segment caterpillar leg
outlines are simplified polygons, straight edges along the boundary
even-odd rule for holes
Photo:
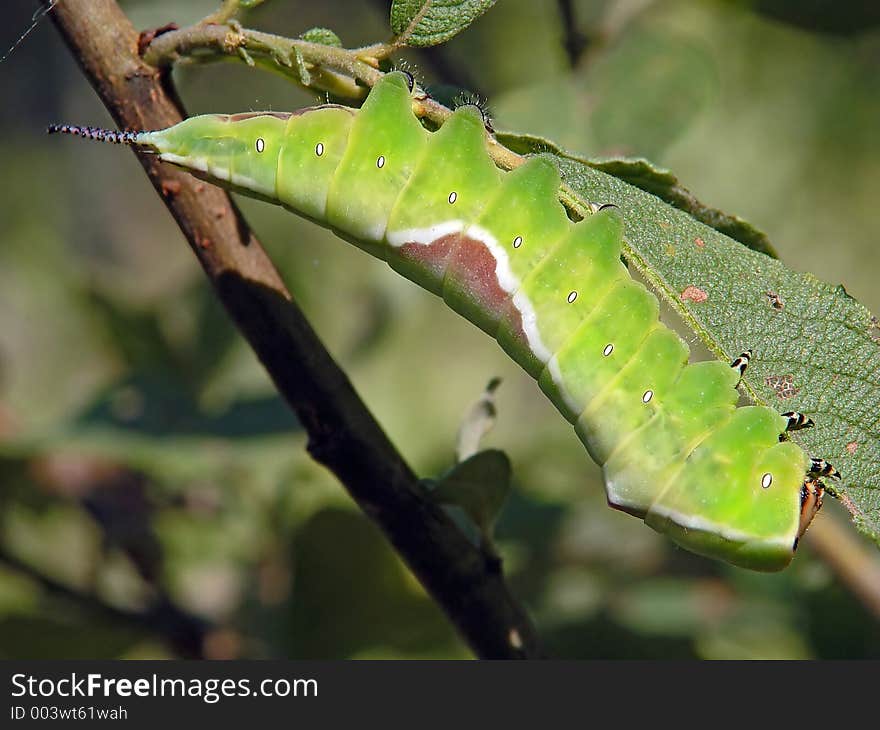
[[[837,479],[841,478],[840,472],[824,459],[811,457],[810,464],[809,475],[815,477],[831,477]]]
[[[752,354],[751,349],[744,352],[731,363],[730,367],[739,373],[741,379],[742,378],[749,364]]]
[[[800,539],[806,531],[811,522],[823,505],[823,499],[825,492],[825,486],[819,479],[809,478],[805,479],[801,489],[801,507],[798,532],[797,536],[794,541],[793,549],[796,550]]]
[[[813,420],[800,412],[794,411],[789,411],[781,414],[783,417],[789,419],[785,429],[787,431],[792,431],[812,427],[815,425]]]

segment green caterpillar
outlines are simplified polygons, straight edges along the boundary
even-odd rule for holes
[[[458,109],[436,133],[426,130],[413,113],[412,82],[404,73],[392,73],[376,84],[360,110],[330,104],[288,113],[272,112],[197,116],[162,131],[116,132],[60,124],[48,130],[139,146],[210,181],[279,205],[330,229],[444,300],[450,307],[497,339],[502,348],[531,375],[575,430],[594,460],[602,466],[609,504],[636,516],[691,551],[755,570],[778,570],[790,563],[798,541],[823,501],[822,476],[839,476],[825,461],[809,459],[797,445],[779,437],[787,430],[813,424],[799,413],[779,414],[766,407],[736,407],[738,384],[750,356],[746,352],[731,365],[716,361],[688,364],[689,347],[658,319],[658,299],[632,278],[621,261],[622,219],[615,206],[604,206],[581,222],[572,222],[558,200],[559,172],[550,160],[535,156],[509,173],[496,168],[487,152],[488,135],[481,112],[469,106]]]

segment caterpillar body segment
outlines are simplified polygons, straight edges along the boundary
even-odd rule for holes
[[[328,173],[332,176],[328,194],[326,224],[375,255],[383,257],[388,253],[384,242],[386,230],[393,209],[424,159],[430,136],[411,112],[411,96],[402,76],[395,76],[395,83],[379,85],[367,99],[362,110],[354,117],[347,137],[332,140],[334,147],[341,144],[341,161],[333,169],[331,157],[326,160]],[[322,130],[317,129],[313,145],[323,144],[326,153],[328,142],[323,139]],[[290,201],[281,199],[282,203],[294,209]],[[363,190],[371,190],[365,197]]]
[[[488,134],[481,115],[469,105],[458,109],[439,130],[430,133],[416,118],[407,77],[397,72],[378,81],[360,110],[328,105],[289,113],[198,116],[158,132],[118,133],[111,139],[141,146],[212,181],[278,204],[318,223],[387,262],[393,269],[444,299],[449,306],[492,336],[533,378],[571,424],[595,461],[602,466],[609,504],[637,516],[688,550],[756,570],[779,570],[790,562],[798,539],[821,504],[821,493],[807,474],[831,475],[826,462],[811,464],[799,446],[779,438],[787,429],[806,426],[806,418],[756,406],[737,407],[737,386],[752,353],[743,353],[732,365],[716,361],[688,364],[689,349],[679,336],[660,322],[657,297],[631,278],[620,260],[624,222],[616,206],[603,206],[580,222],[571,222],[558,200],[559,172],[551,161],[536,156],[509,173],[496,168],[488,154]]]
[[[311,112],[292,115],[285,128],[283,139],[279,140],[280,150],[277,163],[275,201],[307,218],[325,225],[328,217],[328,203],[330,187],[347,145],[348,136],[356,115],[351,108],[335,106],[326,106]],[[310,183],[303,184],[304,179]]]

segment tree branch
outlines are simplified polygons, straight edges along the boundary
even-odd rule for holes
[[[429,499],[413,473],[356,394],[350,382],[328,354],[286,290],[280,276],[228,196],[220,190],[141,153],[141,164],[185,235],[228,312],[309,434],[309,452],[334,473],[367,515],[375,521],[478,656],[486,658],[518,658],[542,656],[539,639],[528,618],[511,595],[497,566],[474,547],[442,510]],[[183,118],[167,76],[138,57],[138,34],[113,0],[69,0],[54,7],[52,18],[94,88],[120,128],[151,129],[167,127]]]
[[[35,567],[19,558],[0,546],[0,563],[36,582],[45,590],[72,602],[111,621],[160,634],[184,658],[204,658],[205,640],[212,629],[211,624],[178,608],[165,597],[161,597],[144,611],[129,610],[110,605],[94,594],[82,592],[43,573]]]

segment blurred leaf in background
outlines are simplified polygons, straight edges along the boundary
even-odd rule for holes
[[[111,124],[50,24],[42,23],[0,67],[5,95],[17,102],[0,107],[0,149],[7,181],[0,207],[0,653],[9,657],[159,657],[185,655],[184,630],[197,632],[202,656],[375,657],[466,657],[466,649],[384,540],[327,473],[307,457],[303,432],[229,322],[133,156],[116,148],[62,143],[43,136],[46,123],[64,120]],[[785,264],[845,287],[869,309],[880,310],[877,196],[880,192],[880,33],[869,3],[835,3],[833,12],[811,12],[825,3],[743,1],[576,0],[567,22],[554,3],[504,0],[445,45],[401,54],[425,81],[487,96],[496,128],[539,135],[592,157],[625,153],[668,167],[705,202],[745,217],[767,232]],[[792,568],[776,576],[755,575],[685,553],[632,518],[607,509],[600,476],[572,431],[494,343],[429,296],[364,254],[278,208],[243,199],[240,204],[307,314],[400,451],[427,478],[452,467],[460,416],[487,381],[501,376],[495,427],[480,448],[503,449],[513,464],[513,490],[498,518],[494,537],[515,591],[526,602],[554,655],[568,657],[826,658],[880,656],[879,609],[860,600],[812,550],[809,532]],[[274,75],[227,62],[178,68],[173,74],[189,113],[292,109],[315,103],[317,98]],[[389,2],[269,2],[245,15],[245,25],[293,36],[315,27],[332,29],[347,48],[390,39]],[[130,0],[121,4],[139,28],[190,23],[217,8],[215,1]],[[12,6],[5,25],[9,44],[30,22],[30,7]],[[158,601],[174,608],[174,624],[144,611]],[[833,504],[818,519],[835,520]],[[584,43],[565,44],[574,32]]]

